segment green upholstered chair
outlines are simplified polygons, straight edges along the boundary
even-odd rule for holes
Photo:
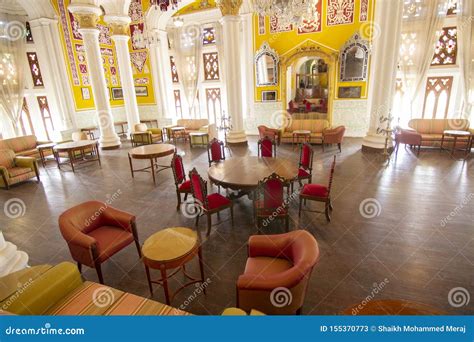
[[[163,136],[162,129],[158,128],[148,128],[146,124],[141,123],[135,125],[134,130],[131,134],[131,138],[132,146],[146,145],[156,143],[163,142]]]
[[[15,157],[15,153],[11,150],[0,150],[0,186],[5,188],[8,190],[10,186],[30,179],[36,177],[38,182],[40,181],[38,166],[35,158],[31,157]]]

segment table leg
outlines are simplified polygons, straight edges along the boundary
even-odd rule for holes
[[[60,159],[59,152],[53,151],[53,154],[55,159],[57,163],[58,169],[60,169]]]
[[[152,172],[154,185],[156,185],[156,181],[155,168],[155,163],[152,157],[150,160],[151,164],[151,168]]]
[[[443,149],[444,142],[445,136],[443,133],[440,147],[440,150],[444,150]]]
[[[167,306],[168,305],[170,305],[170,298],[168,286],[168,280],[167,278],[166,269],[162,267],[160,270],[161,271],[162,283],[165,294],[165,298]]]
[[[68,153],[69,158],[69,162],[71,165],[71,166],[73,173],[75,172],[74,163],[73,155],[74,157],[73,151],[69,150]]]
[[[203,264],[202,249],[200,246],[198,252],[199,265],[200,267],[201,283],[204,283],[204,273]],[[203,291],[206,295],[206,286],[203,286]]]
[[[145,267],[148,283],[151,296],[153,296],[153,288],[151,280],[150,272],[149,267],[145,265]]]
[[[130,156],[130,153],[128,156],[129,160],[130,168],[132,176],[133,179],[134,177],[134,172],[133,168],[132,159]]]
[[[97,152],[97,157],[100,168],[101,166],[101,161],[100,157],[99,148],[97,144],[96,143],[95,150],[96,154]]]
[[[454,154],[457,142],[457,136],[454,136],[453,147],[452,145],[451,155],[453,156]]]
[[[40,149],[39,152],[43,167],[45,168],[46,167],[45,164],[45,158],[44,154],[43,149]]]

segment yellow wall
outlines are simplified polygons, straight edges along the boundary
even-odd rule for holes
[[[321,32],[298,34],[296,27],[291,31],[286,32],[270,33],[270,20],[267,16],[265,19],[265,34],[260,35],[258,28],[258,15],[253,15],[254,47],[254,53],[260,48],[263,42],[267,41],[271,47],[281,56],[288,53],[299,45],[311,40],[323,46],[322,49],[328,51],[338,52],[345,42],[351,38],[353,34],[359,32],[362,28],[366,32],[369,24],[373,19],[375,0],[369,0],[369,11],[368,20],[365,22],[359,22],[360,0],[355,0],[354,20],[352,24],[345,24],[333,26],[327,26],[326,16],[328,0],[320,0],[322,7],[322,27]],[[334,98],[337,99],[338,86],[362,86],[361,98],[367,98],[367,82],[339,82],[339,65],[338,63],[336,84],[334,88]],[[254,87],[255,101],[261,101],[261,92],[267,90],[276,90],[279,102],[280,100],[287,101],[281,98],[281,83],[276,86]],[[281,73],[286,71],[279,69],[279,83],[281,80]]]
[[[71,18],[67,10],[70,0],[51,0],[53,5],[57,12],[59,19],[59,24],[62,47],[66,58],[65,62],[68,66],[68,77],[70,85],[73,91],[75,106],[76,111],[95,109],[91,86],[84,81],[83,76],[88,77],[88,73],[81,73],[81,64],[87,66],[86,60],[80,60],[85,57],[85,52],[78,52],[76,46],[84,45],[82,39],[74,36]],[[109,92],[110,104],[114,107],[121,107],[125,105],[123,99],[116,100],[112,99],[111,88],[121,88],[120,76],[120,72],[116,55],[115,45],[112,40],[110,44],[100,44],[101,49],[107,49],[111,50],[110,56],[102,53],[105,75]],[[137,96],[138,104],[156,104],[152,81],[150,60],[147,49],[141,49],[133,50],[132,45],[130,40],[129,45],[130,52],[147,52],[147,58],[144,66],[141,72],[134,67],[132,62],[132,67],[136,86],[147,86],[148,96]],[[149,1],[142,1],[142,11],[144,14],[149,5]],[[83,99],[83,91],[90,93],[90,99]],[[73,77],[73,70],[75,67],[78,77]],[[108,27],[101,19],[98,24]],[[114,67],[117,71],[115,76],[111,74]],[[147,79],[146,85],[137,83]],[[140,23],[142,21],[134,21],[131,25]],[[69,50],[68,45],[71,47]]]

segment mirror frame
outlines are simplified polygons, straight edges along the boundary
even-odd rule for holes
[[[258,87],[278,85],[279,77],[278,73],[279,67],[279,57],[275,50],[271,48],[266,41],[262,43],[260,48],[255,55],[254,59],[255,65],[256,86]],[[274,61],[274,68],[275,82],[263,82],[263,80],[260,80],[259,73],[259,65],[258,60],[266,55],[270,56]]]
[[[356,33],[345,43],[340,52],[340,76],[339,78],[341,82],[366,81],[367,81],[368,70],[370,49],[370,43],[366,40],[362,39],[358,32]],[[346,60],[346,56],[349,50],[354,47],[360,47],[364,52],[364,59],[362,69],[362,75],[359,77],[345,77],[345,72],[347,69]]]

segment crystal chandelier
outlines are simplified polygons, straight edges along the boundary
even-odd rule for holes
[[[317,5],[320,0],[252,0],[254,10],[257,14],[265,16],[276,16],[280,25],[284,27],[291,25],[294,25],[298,27],[303,26],[305,22],[311,21],[317,19]]]

